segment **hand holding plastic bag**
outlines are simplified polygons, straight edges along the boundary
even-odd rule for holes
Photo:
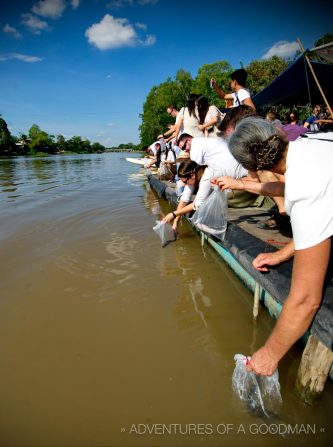
[[[156,225],[152,228],[160,238],[162,243],[162,247],[166,246],[169,243],[175,240],[176,238],[176,234],[172,227],[169,223],[164,223],[161,221],[156,221]]]
[[[227,226],[227,211],[228,207],[226,194],[216,186],[213,191],[199,208],[196,210],[191,219],[193,223],[197,228],[222,240],[224,239]]]
[[[275,371],[272,376],[259,376],[252,372],[248,372],[246,369],[248,358],[241,354],[236,354],[234,358],[236,363],[232,378],[232,386],[234,391],[241,400],[247,404],[250,410],[267,417],[277,415],[281,407],[282,401],[278,374],[278,370]]]

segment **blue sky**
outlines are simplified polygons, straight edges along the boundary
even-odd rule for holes
[[[239,68],[241,62],[246,66],[252,59],[260,59],[269,55],[292,56],[297,47],[296,38],[300,38],[306,48],[311,48],[315,40],[332,30],[333,5],[320,0],[289,2],[281,0],[275,2],[207,0],[196,1],[176,0],[49,0],[36,1],[2,0],[0,8],[0,111],[13,134],[26,133],[32,124],[37,123],[43,130],[56,135],[60,133],[68,138],[76,134],[109,146],[130,142],[139,143],[139,128],[143,102],[151,87],[173,77],[180,67],[195,76],[201,65],[223,60],[229,61],[234,68]]]

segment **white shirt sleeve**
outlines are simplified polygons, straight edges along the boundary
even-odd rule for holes
[[[184,190],[180,198],[180,202],[181,201],[188,204],[189,203],[191,202],[192,197],[194,189],[195,188],[189,185],[185,185]]]
[[[209,196],[212,191],[212,189],[211,180],[213,176],[213,172],[210,168],[206,168],[200,182],[198,191],[194,200],[193,205],[194,210],[198,209],[202,204],[207,197]]]
[[[245,99],[250,98],[250,93],[245,89],[240,89],[237,93],[238,98],[241,104],[242,104]]]

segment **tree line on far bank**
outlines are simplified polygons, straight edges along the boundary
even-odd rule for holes
[[[21,133],[19,137],[11,135],[6,122],[1,116],[0,119],[0,155],[8,156],[23,155],[36,155],[44,153],[49,154],[57,154],[66,152],[83,153],[101,153],[107,150],[121,150],[125,149],[136,150],[140,148],[132,143],[125,144],[121,144],[117,147],[107,148],[98,142],[91,143],[88,139],[83,139],[79,136],[74,136],[68,139],[60,134],[56,136],[49,134],[41,129],[37,124],[33,124],[29,130],[28,135]]]

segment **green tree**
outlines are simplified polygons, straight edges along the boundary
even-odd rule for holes
[[[97,153],[103,152],[105,151],[105,147],[101,144],[98,142],[94,142],[91,146],[91,151],[94,153],[99,152]]]
[[[214,78],[219,86],[223,86],[227,92],[231,89],[229,88],[230,80],[230,76],[233,70],[230,64],[226,61],[221,61],[210,64],[205,64],[199,68],[198,73],[194,81],[194,93],[197,93],[206,96],[211,104],[213,104],[220,108],[225,108],[225,102],[216,94],[215,90],[210,87],[210,79]]]
[[[7,125],[6,121],[4,119],[0,117],[0,155],[13,155],[13,153],[15,148],[15,144]]]
[[[284,71],[288,66],[288,62],[285,60],[277,56],[273,56],[272,58],[265,60],[255,60],[250,63],[246,68],[248,75],[248,79],[247,86],[251,92],[252,96],[259,92],[266,87]]]
[[[333,42],[333,33],[326,33],[317,40],[314,44],[315,48],[316,47]]]
[[[37,124],[33,124],[29,130],[29,147],[30,153],[35,153],[41,151],[41,152],[54,153],[56,148],[54,142],[54,136],[50,135],[46,132],[41,130]]]
[[[56,146],[58,151],[65,151],[66,149],[66,141],[63,135],[59,134],[58,134],[56,138]]]
[[[82,152],[81,147],[82,149],[82,140],[80,136],[73,136],[73,137],[67,140],[66,143],[67,150],[73,152]]]
[[[173,80],[169,78],[158,86],[153,86],[148,94],[145,102],[143,105],[143,113],[140,115],[142,122],[139,128],[140,132],[140,138],[143,145],[149,145],[156,139],[157,135],[165,131],[168,125],[169,124],[174,123],[174,119],[168,116],[166,112],[167,105],[174,104],[178,109],[185,105],[187,96],[191,93],[193,86],[193,80],[189,72],[180,69]]]

